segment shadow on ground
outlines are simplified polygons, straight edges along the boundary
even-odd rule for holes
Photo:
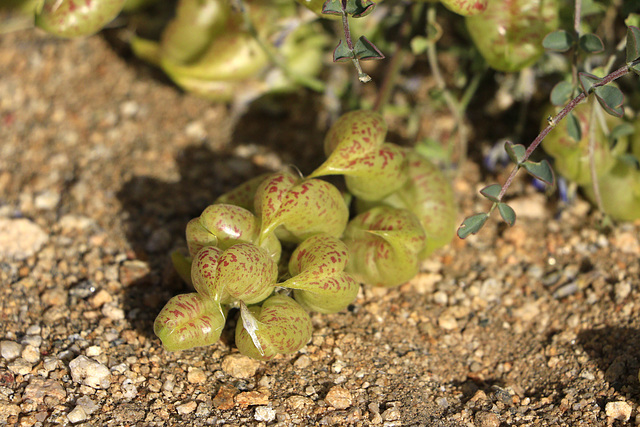
[[[606,326],[601,328],[586,330],[581,332],[578,337],[578,341],[588,355],[597,363],[599,368],[604,372],[604,378],[618,393],[630,395],[636,403],[640,403],[640,386],[638,376],[640,365],[640,330],[626,327]]]

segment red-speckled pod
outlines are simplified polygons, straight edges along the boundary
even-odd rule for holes
[[[488,4],[489,0],[441,0],[441,3],[447,7],[447,8],[456,13],[465,16],[471,16],[481,14],[487,9]]]
[[[255,214],[254,205],[255,194],[259,185],[270,175],[268,174],[262,174],[245,182],[239,186],[220,196],[214,203],[219,204],[228,204],[241,207]]]
[[[324,150],[328,158],[325,164],[330,164],[334,167],[342,168],[347,167],[354,158],[361,157],[378,148],[384,143],[387,132],[387,126],[382,116],[378,113],[366,110],[359,110],[345,113],[332,125],[327,134],[324,141]]]
[[[312,328],[311,319],[305,310],[291,298],[283,295],[274,295],[266,300],[262,305],[249,307],[241,306],[241,319],[237,322],[236,333],[236,344],[241,353],[252,358],[266,360],[273,358],[277,354],[288,354],[300,350],[311,338]]]
[[[378,203],[400,209],[406,209],[414,213],[419,220],[426,234],[426,245],[419,255],[420,259],[424,259],[435,250],[449,243],[453,237],[458,223],[456,206],[451,185],[441,171],[427,159],[412,150],[405,150],[408,162],[406,171],[407,177],[403,186],[393,193]],[[377,204],[371,203],[364,203],[359,200],[357,207],[359,212],[364,212]]]
[[[308,238],[298,246],[291,256],[289,263],[289,271],[292,277],[278,286],[294,289],[294,299],[308,310],[316,311],[324,313],[334,313],[345,309],[356,297],[359,289],[359,285],[350,274],[343,272],[349,258],[349,253],[345,244],[335,237],[325,234],[320,234]]]
[[[216,300],[223,304],[227,304],[237,301],[242,301],[248,304],[253,304],[262,301],[272,293],[277,279],[277,265],[264,250],[252,244],[244,243],[239,243],[224,251],[212,246],[202,248],[194,258],[191,271],[193,284],[197,292]]]
[[[279,239],[289,241],[298,242],[318,233],[325,233],[338,237],[342,234],[348,220],[348,209],[340,192],[332,185],[324,181],[315,179],[304,180],[296,179],[291,173],[281,172],[272,175],[263,181],[258,188],[255,199],[256,214],[262,219],[261,239],[266,239],[277,230]]]
[[[349,249],[350,256],[346,271],[362,282],[373,286],[394,287],[406,282],[418,274],[419,254],[424,248],[426,239],[425,233],[417,217],[410,211],[403,209],[397,209],[385,206],[379,206],[355,217],[347,226],[343,240]]]
[[[241,207],[227,204],[214,204],[204,210],[200,217],[193,219],[187,224],[186,235],[187,243],[192,257],[205,246],[215,246],[224,250],[237,243],[258,243],[260,228],[260,220],[249,211]],[[275,262],[279,261],[281,250],[280,243],[275,236],[268,236],[263,241],[261,247],[268,252]]]
[[[171,299],[160,312],[154,323],[154,332],[161,340],[165,349],[169,351],[186,350],[194,347],[210,345],[218,341],[225,322],[225,313],[218,302],[197,293],[192,293],[175,296]]]
[[[35,16],[35,25],[49,33],[62,37],[76,37],[90,35],[99,31],[119,14],[123,7],[125,0],[44,0],[42,8]]]

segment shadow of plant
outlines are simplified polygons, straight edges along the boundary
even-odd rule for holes
[[[640,330],[628,327],[606,326],[601,328],[586,330],[581,332],[578,337],[579,342],[589,356],[597,363],[599,368],[604,372],[604,379],[618,392],[631,395],[636,403],[640,402],[640,386],[638,378],[638,374],[640,367]]]

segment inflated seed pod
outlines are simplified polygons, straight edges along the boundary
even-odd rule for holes
[[[449,243],[453,237],[458,224],[457,209],[451,185],[443,173],[433,164],[429,160],[412,150],[406,150],[407,163],[405,184],[395,192],[376,204],[358,201],[357,206],[358,212],[363,212],[378,204],[385,205],[400,209],[406,209],[414,213],[420,222],[426,234],[426,245],[419,255],[419,259],[424,259],[435,250]]]
[[[356,297],[359,289],[359,285],[350,274],[343,272],[349,258],[349,253],[346,245],[335,237],[325,234],[318,234],[307,239],[297,247],[291,256],[289,263],[289,272],[293,277],[277,285],[282,287],[294,289],[294,299],[308,310],[324,313],[334,313],[345,309]]]
[[[199,217],[192,220],[187,224],[186,236],[189,252],[192,257],[205,246],[215,246],[224,250],[237,243],[258,243],[260,232],[260,220],[253,214],[244,208],[228,204],[215,204],[207,207]],[[281,244],[275,236],[266,236],[260,246],[268,252],[275,262],[279,261],[281,250]]]
[[[343,239],[349,250],[350,256],[346,271],[354,276],[356,280],[373,286],[394,287],[406,282],[417,274],[420,259],[419,254],[424,249],[426,241],[426,235],[417,217],[410,211],[403,209],[397,209],[386,206],[377,206],[355,217],[348,225],[345,231]]]
[[[243,354],[256,359],[267,360],[272,358],[277,354],[286,354],[293,353],[301,349],[311,339],[312,327],[311,320],[304,308],[291,298],[283,295],[276,294],[263,302],[261,306],[255,306],[247,307],[241,304],[241,319],[237,323],[235,340],[239,351]]]
[[[640,218],[640,171],[621,158],[618,158],[616,164],[606,173],[598,176],[598,182],[603,210],[614,219],[624,221],[633,221]],[[592,202],[596,202],[592,183],[582,187],[583,191]]]
[[[156,318],[154,324],[154,332],[160,338],[165,349],[169,351],[186,350],[194,347],[210,345],[218,341],[225,323],[225,312],[218,302],[197,293],[190,293],[176,296],[170,299]]]
[[[406,176],[404,171],[406,164],[404,150],[394,144],[383,142],[386,135],[386,126],[382,118],[378,113],[363,110],[345,114],[331,127],[325,139],[325,150],[329,158],[309,176],[310,178],[327,175],[344,175],[347,187],[354,196],[361,199],[374,201],[379,200],[390,194],[403,185]]]
[[[256,192],[254,205],[257,216],[261,218],[261,239],[266,239],[275,232],[281,240],[300,242],[313,235],[320,233],[325,233],[337,237],[341,235],[347,223],[349,213],[343,197],[337,188],[327,182],[316,179],[303,180],[288,172],[278,172],[267,177],[259,186]]]
[[[125,0],[43,0],[42,9],[35,14],[35,25],[49,33],[62,37],[76,37],[90,35],[98,32],[118,15],[123,7]]]
[[[222,304],[229,304],[236,301],[242,301],[248,304],[254,304],[264,300],[272,293],[276,284],[278,271],[277,265],[269,255],[262,249],[255,245],[247,243],[238,243],[224,251],[214,246],[203,247],[194,257],[191,269],[191,276],[194,288],[199,293],[220,302]]]

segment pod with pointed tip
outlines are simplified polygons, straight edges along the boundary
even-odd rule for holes
[[[310,340],[312,331],[311,319],[303,307],[290,297],[276,294],[266,300],[259,306],[252,306],[241,311],[241,320],[237,322],[235,342],[240,352],[245,355],[255,359],[268,360],[279,354],[286,354],[293,353],[299,350]]]

